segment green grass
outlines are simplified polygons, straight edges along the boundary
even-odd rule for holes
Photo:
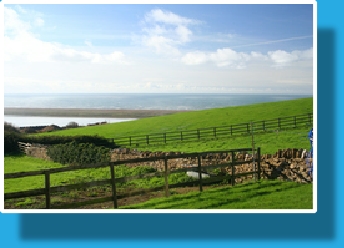
[[[292,182],[285,182],[270,180],[256,183],[255,182],[236,185],[235,187],[231,187],[227,186],[218,188],[211,189],[201,192],[193,192],[185,194],[173,195],[167,198],[161,198],[153,199],[143,203],[126,206],[120,208],[127,209],[313,209],[312,188],[312,184],[303,184]]]
[[[41,134],[37,135],[98,135],[109,138],[172,131],[192,130],[203,127],[220,126],[242,123],[243,122],[273,119],[278,117],[298,115],[313,112],[313,98],[306,98],[296,100],[266,103],[244,106],[222,108],[169,115],[165,116],[146,118],[130,122],[117,123],[101,126],[85,127],[55,132]],[[265,183],[216,189],[201,193],[190,193],[190,195],[174,196],[151,203],[147,202],[144,208],[228,208],[311,208],[312,197],[311,185],[275,182],[274,186],[264,182]],[[251,136],[247,135],[223,139],[194,142],[178,142],[165,145],[158,145],[140,148],[141,150],[158,151],[169,151],[194,152],[224,150],[247,147],[251,147],[252,143]],[[293,148],[309,148],[309,142],[307,137],[308,127],[261,134],[255,134],[255,147],[261,147],[261,153],[275,153],[278,149]],[[100,168],[53,174],[51,176],[51,186],[57,186],[80,182],[84,182],[110,178],[110,172],[108,168]],[[24,156],[4,156],[5,173],[40,170],[50,168],[64,167],[60,164]],[[15,192],[44,187],[44,175],[40,176],[5,180],[5,192]],[[162,180],[152,179],[142,179],[132,182],[131,186],[145,188],[162,184]],[[186,180],[181,177],[176,179],[169,178],[169,180]],[[129,176],[125,173],[139,173],[137,172],[123,172],[123,176]],[[167,201],[172,201],[174,205],[169,205]],[[118,170],[115,176],[120,176]],[[192,201],[188,202],[189,197]]]
[[[234,187],[229,186],[212,188],[201,192],[193,192],[185,194],[177,194],[175,189],[171,189],[172,196],[165,198],[158,198],[139,204],[127,206],[121,208],[138,209],[312,209],[312,184],[303,184],[292,182],[285,182],[274,180],[270,180],[257,183],[248,183],[238,184]],[[52,186],[64,185],[73,183],[91,181],[98,179],[110,178],[110,174],[108,168],[101,168],[54,174],[51,175],[51,182]],[[49,162],[40,159],[21,156],[23,157],[5,157],[5,173],[24,171],[32,171],[40,169],[61,167],[61,164]],[[44,187],[44,176],[31,177],[5,180],[5,193],[15,192]],[[126,187],[141,189],[160,186],[164,186],[164,178],[143,178],[134,180],[117,188]],[[140,174],[145,172],[142,167],[130,168],[123,166],[119,166],[116,171],[116,175],[121,176],[128,176]],[[15,203],[17,207],[24,208],[33,204],[38,204],[34,202],[36,201],[26,197],[23,201]],[[169,183],[175,183],[186,180],[185,172],[183,176],[174,174],[170,175],[169,179]],[[75,191],[61,193],[60,199],[71,199],[78,198],[78,193]],[[87,193],[91,198],[93,193],[91,188]],[[40,204],[44,205],[44,198]],[[107,191],[112,190],[109,187]]]
[[[51,168],[56,168],[63,167],[63,165],[61,164],[43,160],[38,158],[29,157],[24,155],[13,156],[9,156],[5,155],[4,160],[4,173],[10,173],[21,172],[34,171]]]
[[[61,186],[76,183],[88,182],[105,179],[110,179],[111,177],[109,168],[93,168],[87,169],[51,174],[51,186]],[[34,171],[52,168],[65,167],[64,165],[47,161],[41,159],[23,156],[19,156],[15,157],[5,156],[5,173],[10,173],[28,171]],[[6,179],[4,185],[4,190],[6,193],[22,191],[39,188],[44,188],[44,181],[45,183],[44,175],[37,176],[11,179]],[[148,178],[135,179],[125,183],[117,183],[117,189],[128,187],[140,189],[163,186],[165,183],[164,177],[154,177]],[[127,177],[154,172],[152,168],[147,166],[141,166],[128,168],[125,165],[115,166],[116,177]],[[189,181],[191,179],[184,173],[176,173],[169,175],[168,180],[170,184]]]
[[[107,138],[111,138],[123,136],[130,136],[145,135],[155,133],[173,131],[194,130],[198,128],[229,125],[252,121],[267,120],[287,116],[293,116],[313,112],[313,98],[303,98],[294,100],[275,102],[256,104],[244,106],[219,108],[214,109],[181,113],[157,117],[145,118],[135,121],[109,124],[102,126],[83,127],[79,128],[53,132],[36,134],[41,136],[56,135],[99,135]],[[247,147],[252,147],[252,139],[250,135],[227,138],[220,138],[217,140],[209,140],[198,142],[178,142],[136,147],[141,150],[160,151],[176,151],[185,152],[208,151],[223,150]],[[278,149],[293,148],[309,148],[309,142],[307,136],[309,127],[300,127],[300,128],[275,132],[269,132],[262,134],[255,134],[255,147],[261,147],[262,153],[275,153]]]
[[[287,116],[293,116],[313,112],[313,98],[303,98],[301,99],[277,102],[263,103],[244,106],[218,108],[198,111],[184,112],[164,116],[144,118],[134,121],[108,124],[103,126],[94,126],[84,127],[48,133],[44,133],[38,134],[43,136],[52,135],[63,135],[67,136],[84,135],[99,135],[108,138],[146,134],[167,132],[172,131],[194,130],[198,128],[219,126],[223,126],[253,121],[266,120]]]
[[[154,145],[145,147],[141,147],[142,150],[157,151],[172,151],[189,152],[212,151],[216,151],[233,149],[240,148],[247,148],[252,147],[252,136],[238,136],[236,137],[219,139],[217,140],[210,140],[198,142],[180,142],[172,143],[165,145]],[[276,153],[278,149],[295,148],[302,148],[309,149],[309,141],[307,135],[309,131],[309,128],[301,128],[296,130],[290,130],[278,132],[274,132],[262,134],[257,134],[254,136],[255,148],[260,147],[262,154],[272,154]]]
[[[57,173],[51,175],[51,186],[58,186],[81,182],[85,182],[99,179],[110,178],[110,173],[109,169],[105,168],[101,168],[97,169],[90,169],[67,172]],[[64,165],[57,163],[47,161],[37,158],[28,157],[24,156],[19,157],[5,156],[5,173],[11,173],[25,171],[34,171],[53,168],[65,167]],[[4,185],[4,190],[6,193],[22,191],[39,188],[44,188],[44,175],[38,175],[40,176],[26,177],[24,178],[6,179]]]

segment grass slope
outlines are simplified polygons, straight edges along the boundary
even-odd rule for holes
[[[243,106],[219,108],[207,110],[184,112],[164,116],[144,118],[135,121],[109,124],[102,126],[96,126],[84,127],[48,133],[44,133],[38,134],[43,136],[50,135],[98,135],[109,138],[134,135],[157,133],[173,131],[194,130],[198,128],[229,125],[258,120],[267,120],[285,116],[291,116],[313,112],[313,98],[303,98],[294,100],[267,103],[263,103]]]
[[[209,140],[205,141],[184,143],[182,142],[171,143],[163,146],[149,146],[140,148],[143,150],[145,149],[153,152],[160,151],[200,152],[203,151],[223,151],[231,149],[243,148],[247,148],[252,147],[252,137],[248,135],[246,136],[240,136],[228,138],[224,138],[215,140]],[[308,128],[301,128],[303,129],[285,131],[281,132],[275,132],[260,134],[256,134],[254,137],[255,148],[260,147],[262,154],[272,154],[276,153],[280,149],[295,148],[302,149],[309,149],[309,141],[307,136],[308,132]]]
[[[110,179],[111,177],[109,168],[92,168],[80,170],[51,174],[51,186],[61,186],[76,183],[80,183],[89,182],[97,180]],[[5,156],[5,173],[11,173],[29,171],[36,171],[46,169],[64,167],[64,165],[57,163],[46,161],[41,159],[23,156],[14,157],[12,156]],[[44,175],[35,176],[22,178],[6,179],[4,185],[4,190],[6,193],[22,191],[39,188],[44,188],[44,181],[45,183]],[[140,189],[163,186],[165,185],[165,181],[164,177],[154,177],[150,178],[143,178],[132,180],[126,183],[118,183],[117,188],[131,187]],[[115,166],[115,171],[116,177],[127,177],[154,172],[156,171],[149,166],[127,167],[125,165]],[[176,173],[169,175],[168,179],[170,184],[188,181],[191,179],[184,173]]]
[[[153,133],[170,131],[193,130],[201,127],[220,126],[240,123],[244,122],[271,119],[279,117],[296,115],[313,112],[313,98],[306,98],[296,100],[257,104],[246,106],[221,108],[208,110],[180,113],[166,116],[146,118],[131,122],[118,123],[101,126],[79,128],[58,132],[45,133],[40,135],[98,135],[110,138],[118,136],[146,134]],[[307,136],[308,130],[306,128],[297,130],[260,134],[255,135],[255,147],[262,147],[262,153],[274,153],[280,148],[309,148],[309,143]],[[176,151],[187,152],[202,151],[225,150],[234,148],[247,147],[251,147],[251,136],[242,136],[229,139],[225,139],[187,143],[181,143],[169,144],[165,146],[154,146],[147,148],[147,150],[156,151]],[[51,178],[51,185],[55,186],[73,183],[96,180],[110,177],[108,168],[102,169],[94,169],[55,174]],[[45,161],[38,158],[5,156],[5,173],[27,171],[31,171],[48,168],[62,167],[62,164]],[[13,192],[44,187],[44,176],[36,176],[38,177],[22,178],[5,180],[5,192]],[[269,203],[276,200],[267,199],[273,192],[262,194],[257,200],[256,205],[252,205],[253,195],[247,206],[244,202],[239,203],[228,197],[227,203],[213,205],[198,205],[195,207],[206,208],[249,208],[253,206],[256,208],[270,208]],[[288,190],[292,194],[280,198],[284,205],[275,208],[288,208],[289,204],[294,208],[301,208],[292,201],[302,195],[295,186]],[[277,190],[280,193],[285,191],[282,187]],[[240,206],[233,206],[231,202],[236,202]],[[203,199],[213,199],[210,195]],[[214,197],[214,202],[217,202],[216,197]],[[305,198],[308,203],[310,198]],[[195,195],[199,198],[202,195]],[[309,187],[305,192],[309,192]],[[265,206],[262,202],[267,202]],[[191,206],[190,202],[186,206]],[[185,208],[185,204],[180,207]]]
[[[283,182],[274,180],[264,181],[257,183],[254,182],[250,183],[238,184],[234,187],[229,186],[212,188],[201,192],[197,191],[185,194],[177,194],[175,189],[170,190],[172,195],[167,198],[158,198],[147,201],[143,203],[126,206],[120,208],[137,209],[312,209],[312,184],[303,184],[292,182]],[[110,178],[110,173],[107,167],[99,169],[92,169],[73,172],[53,174],[51,176],[51,186],[58,186],[73,183],[90,181],[101,179]],[[24,171],[32,171],[41,169],[61,167],[61,164],[44,161],[40,159],[27,157],[5,157],[5,173]],[[15,192],[44,187],[44,176],[37,176],[28,178],[8,179],[5,180],[5,193]],[[149,180],[143,178],[131,183],[129,187],[148,188],[151,186],[159,186],[155,183],[164,184],[164,178],[158,180],[153,178]],[[17,207],[26,208],[32,204],[39,204],[44,208],[44,196],[41,201],[36,203],[32,198],[26,198],[20,202],[15,203]],[[115,174],[119,176],[125,176],[145,173],[140,171],[134,171],[135,168],[129,169],[119,167]],[[68,201],[79,197],[75,191],[71,191],[62,194],[59,200],[64,199]],[[169,178],[169,183],[175,183],[173,178]],[[87,194],[91,195],[95,193],[90,189]],[[101,190],[111,191],[111,188],[105,188]]]
[[[269,180],[256,183],[247,183],[238,185],[234,187],[225,186],[225,187],[211,189],[201,192],[193,192],[185,194],[175,195],[168,198],[161,198],[153,199],[143,203],[126,206],[121,208],[130,209],[313,209],[312,190],[312,184],[303,184],[292,182],[285,182]]]
[[[132,136],[171,131],[194,130],[198,128],[236,124],[246,122],[272,119],[285,116],[293,116],[313,112],[313,98],[304,98],[294,100],[266,103],[257,104],[245,106],[218,108],[214,109],[172,114],[174,115],[146,118],[135,121],[109,124],[101,126],[85,127],[47,133],[37,134],[42,136],[49,135],[98,135],[110,138],[122,136]],[[165,145],[157,145],[146,147],[136,147],[141,150],[160,151],[170,151],[191,152],[206,151],[225,150],[252,146],[252,139],[250,135],[230,138],[225,138],[214,140],[209,140],[198,142],[176,142]],[[254,141],[256,147],[261,147],[262,153],[275,153],[278,149],[293,148],[309,148],[309,142],[307,137],[308,127],[292,130],[260,134],[255,134]]]

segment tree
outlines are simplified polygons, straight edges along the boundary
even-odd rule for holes
[[[71,128],[78,127],[79,126],[77,122],[71,121],[73,122],[69,122],[67,125],[67,127]]]
[[[18,129],[10,124],[5,122],[4,125],[4,152],[5,154],[12,153],[19,153],[20,151],[18,143],[20,140],[22,136],[22,135]]]

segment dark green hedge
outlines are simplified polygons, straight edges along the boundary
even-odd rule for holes
[[[20,151],[18,143],[21,139],[21,135],[15,132],[9,131],[5,131],[4,134],[4,153],[6,154],[15,153],[19,153]]]
[[[110,149],[105,147],[97,146],[91,143],[83,143],[71,142],[66,144],[59,144],[48,147],[47,151],[47,155],[55,162],[63,164],[68,164],[77,165],[95,163],[106,162],[110,162]]]
[[[51,145],[60,144],[64,144],[72,142],[79,143],[91,143],[95,145],[96,146],[101,146],[109,148],[116,148],[118,147],[112,139],[108,139],[103,137],[97,136],[28,136],[23,139],[23,142],[32,143],[47,144]]]
[[[6,154],[19,153],[20,151],[18,144],[22,137],[22,135],[17,128],[16,128],[9,123],[4,122],[4,153]]]

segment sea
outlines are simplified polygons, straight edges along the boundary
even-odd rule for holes
[[[185,93],[181,94],[173,93],[143,93],[111,93],[49,94],[12,94],[4,94],[4,107],[31,108],[75,108],[100,109],[133,110],[185,110],[190,111],[232,106],[240,106],[258,103],[282,101],[308,97],[312,97],[312,95],[265,94],[227,94]],[[95,118],[85,117],[52,117],[30,116],[22,116],[4,115],[4,121],[18,127],[52,125],[65,126],[71,121],[76,122],[81,126],[86,125],[89,123],[101,122],[105,121],[109,123],[135,120],[138,118],[103,118],[99,117]]]

